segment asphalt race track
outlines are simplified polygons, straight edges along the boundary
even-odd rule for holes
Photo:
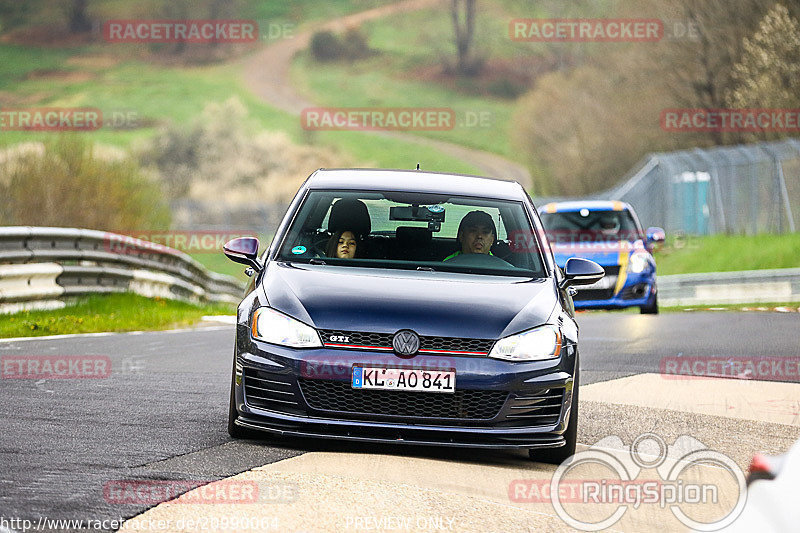
[[[53,355],[109,356],[112,364],[108,378],[51,380],[9,379],[0,380],[2,423],[0,438],[0,513],[3,517],[100,520],[135,517],[153,504],[120,504],[104,495],[104,487],[115,480],[215,480],[310,452],[345,452],[354,458],[376,454],[461,462],[475,469],[487,464],[512,464],[522,468],[531,463],[523,452],[427,449],[300,441],[278,442],[232,441],[225,430],[234,327],[216,325],[192,330],[0,341],[0,356]],[[800,313],[690,312],[649,316],[625,313],[580,313],[582,386],[643,374],[658,374],[663,357],[775,357],[800,359]],[[779,424],[729,418],[667,411],[656,417],[644,407],[602,404],[602,388],[582,399],[579,441],[588,445],[609,434],[635,434],[642,431],[694,431],[744,462],[752,448],[737,445],[748,431],[765,436],[762,442],[747,441],[753,447],[769,445],[779,450],[800,436],[800,425],[796,412],[793,421]],[[282,526],[292,529],[290,520]]]

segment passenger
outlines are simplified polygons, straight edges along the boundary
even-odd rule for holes
[[[444,259],[446,261],[463,254],[484,254],[493,255],[490,248],[494,245],[496,238],[496,229],[495,224],[491,216],[487,213],[479,210],[474,210],[463,217],[460,223],[457,235],[457,239],[461,246],[461,250],[455,252]]]
[[[361,252],[363,247],[363,243],[359,243],[359,240],[354,232],[349,230],[339,230],[331,236],[326,247],[326,256],[347,259],[361,257]]]

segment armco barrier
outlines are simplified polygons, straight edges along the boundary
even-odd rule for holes
[[[64,306],[62,298],[91,294],[131,291],[150,297],[155,296],[194,302],[239,302],[245,285],[232,277],[211,272],[185,253],[160,245],[117,234],[93,230],[68,228],[11,226],[0,228],[0,312],[12,312],[27,308],[50,308]]]
[[[659,304],[665,306],[758,303],[800,302],[800,268],[725,272],[658,276]]]

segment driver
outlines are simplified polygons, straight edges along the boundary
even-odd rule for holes
[[[605,236],[616,236],[620,229],[620,223],[618,217],[615,215],[606,215],[600,218],[600,229],[601,233]]]
[[[491,248],[496,239],[496,229],[495,224],[492,218],[488,213],[478,210],[470,212],[461,219],[457,235],[457,239],[461,246],[461,250],[455,252],[444,259],[446,261],[463,254],[485,254],[492,255]]]

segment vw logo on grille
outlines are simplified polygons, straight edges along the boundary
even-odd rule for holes
[[[414,355],[418,352],[420,345],[420,340],[418,336],[414,331],[408,330],[399,330],[394,336],[392,340],[392,345],[394,350],[397,355],[410,357]]]

